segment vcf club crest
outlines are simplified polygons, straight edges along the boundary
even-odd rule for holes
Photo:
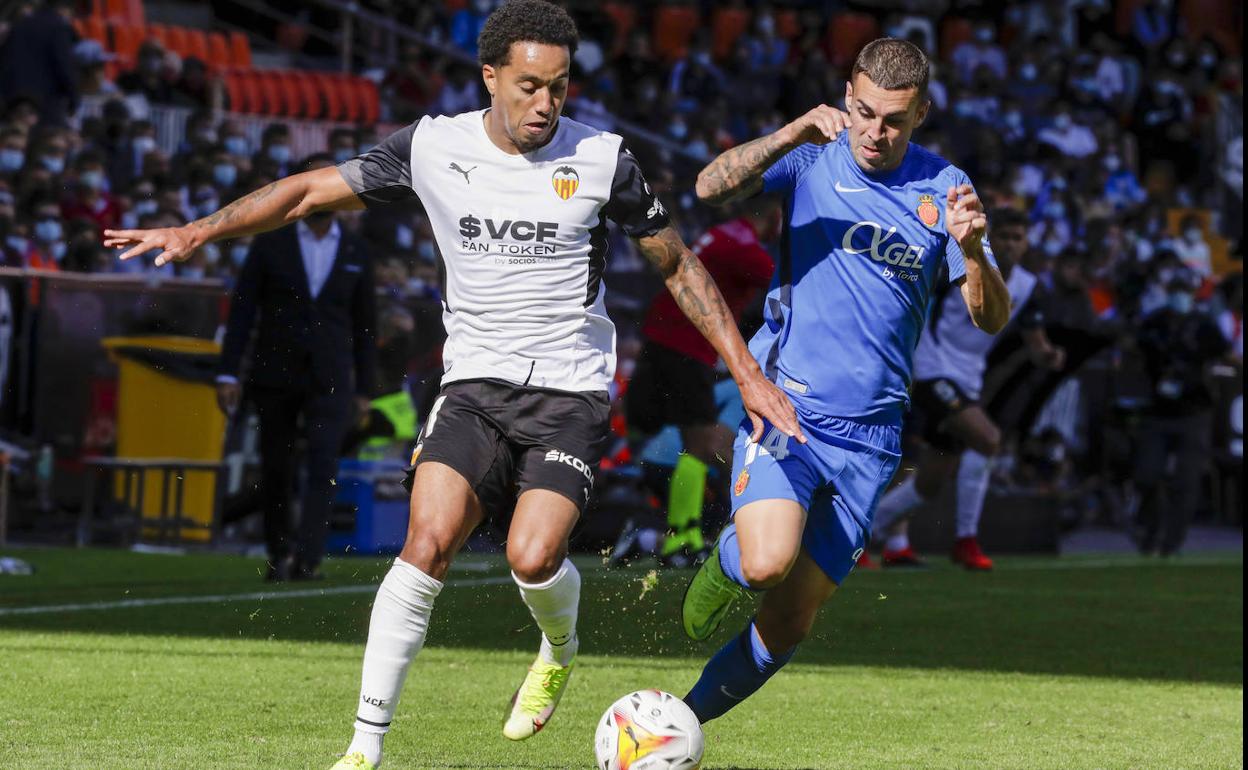
[[[555,170],[552,176],[552,185],[556,193],[561,199],[566,200],[570,199],[576,192],[579,186],[579,175],[573,167],[569,166],[561,166]]]
[[[919,196],[919,204],[917,208],[917,213],[921,221],[928,227],[933,227],[939,222],[939,210],[934,201],[934,196],[930,194],[924,194]]]

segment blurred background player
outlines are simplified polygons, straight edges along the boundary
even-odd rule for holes
[[[703,641],[715,631],[736,599],[751,591],[764,591],[756,617],[711,658],[685,700],[702,723],[718,717],[752,694],[787,662],[811,628],[819,610],[853,568],[867,543],[875,507],[900,462],[901,421],[907,404],[913,354],[943,262],[977,328],[996,334],[1009,320],[1009,296],[985,238],[986,216],[965,172],[908,140],[927,115],[928,62],[924,52],[906,41],[884,38],[868,43],[857,57],[845,94],[849,126],[844,114],[823,105],[769,135],[723,153],[699,174],[698,193],[704,201],[719,203],[761,192],[784,194],[788,221],[785,242],[766,302],[764,326],[750,343],[762,369],[794,399],[802,433],[797,441],[770,426],[760,442],[742,428],[733,449],[733,519],[690,584],[681,607],[686,635]]]
[[[887,536],[881,561],[887,566],[919,566],[922,562],[909,543],[906,516],[921,504],[935,501],[946,478],[957,473],[957,538],[951,558],[971,570],[990,570],[993,562],[982,552],[976,536],[991,473],[991,462],[1000,449],[1001,431],[979,403],[987,356],[997,338],[977,328],[962,310],[963,301],[951,287],[933,301],[933,312],[914,352],[911,427],[921,435],[926,445],[916,471],[882,497],[874,519],[875,537]],[[1019,264],[1027,249],[1027,217],[1014,209],[996,209],[989,218],[991,247],[1009,291],[1012,319],[1018,326],[1033,364],[1058,371],[1064,364],[1065,352],[1048,341],[1037,278]]]
[[[661,291],[653,298],[642,327],[644,342],[626,396],[626,414],[630,431],[649,439],[667,425],[679,427],[682,448],[673,470],[667,497],[667,532],[659,556],[670,566],[685,566],[705,557],[702,514],[709,469],[714,469],[716,483],[725,481],[730,464],[733,430],[719,422],[719,408],[714,394],[718,353],[686,317],[669,291]],[[775,263],[763,245],[778,236],[783,214],[776,200],[760,199],[741,206],[741,215],[708,230],[691,247],[721,290],[733,319],[739,324],[746,306],[764,290],[770,282]]]

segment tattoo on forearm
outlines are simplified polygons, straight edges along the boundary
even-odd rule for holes
[[[721,154],[699,174],[699,188],[706,200],[712,203],[720,203],[755,192],[761,185],[761,174],[788,149],[776,132],[733,148]]]
[[[645,257],[659,269],[681,310],[702,334],[718,349],[728,341],[723,335],[736,328],[729,310],[716,284],[700,261],[685,245],[675,230],[669,227],[650,237],[640,239],[639,244]]]
[[[193,223],[197,227],[208,227],[231,224],[244,214],[249,211],[258,203],[272,194],[278,186],[279,182],[275,181],[232,202],[218,211]]]

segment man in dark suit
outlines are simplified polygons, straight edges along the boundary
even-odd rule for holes
[[[0,103],[23,95],[37,102],[41,121],[50,125],[62,125],[75,108],[78,98],[77,72],[73,58],[73,47],[76,36],[71,23],[75,4],[72,0],[45,0],[34,12],[14,22],[5,40],[0,41]]]
[[[332,500],[332,484],[343,439],[354,415],[367,414],[374,364],[374,329],[375,301],[373,271],[362,241],[339,227],[333,212],[314,213],[292,226],[256,236],[240,273],[231,303],[218,380],[218,402],[227,414],[235,413],[242,395],[238,372],[258,314],[259,320],[247,391],[258,412],[266,541],[269,557],[268,580],[316,579],[324,552]],[[301,421],[307,445],[301,522],[296,530],[290,508],[296,474],[295,445]],[[313,156],[303,166],[309,171],[333,165],[329,156]]]

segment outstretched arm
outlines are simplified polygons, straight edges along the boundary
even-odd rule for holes
[[[792,404],[784,393],[767,379],[750,353],[718,288],[700,260],[686,246],[678,233],[672,227],[665,227],[652,235],[638,238],[636,242],[641,252],[661,273],[666,285],[682,311],[722,357],[741,392],[744,406],[753,423],[752,440],[761,440],[764,418],[788,435],[805,442]]]
[[[275,229],[294,222],[316,211],[362,209],[365,204],[352,190],[336,167],[325,167],[283,178],[236,200],[214,213],[180,227],[143,230],[105,230],[104,246],[125,249],[119,259],[126,260],[155,249],[161,249],[154,262],[158,266],[173,261],[182,261],[190,257],[200,246],[218,240],[241,237]]]
[[[849,127],[849,115],[826,105],[820,105],[794,121],[771,134],[740,145],[722,153],[699,173],[695,191],[700,200],[715,205],[721,205],[753,195],[762,189],[762,174],[786,153],[805,143],[825,144],[834,140],[844,128]]]

